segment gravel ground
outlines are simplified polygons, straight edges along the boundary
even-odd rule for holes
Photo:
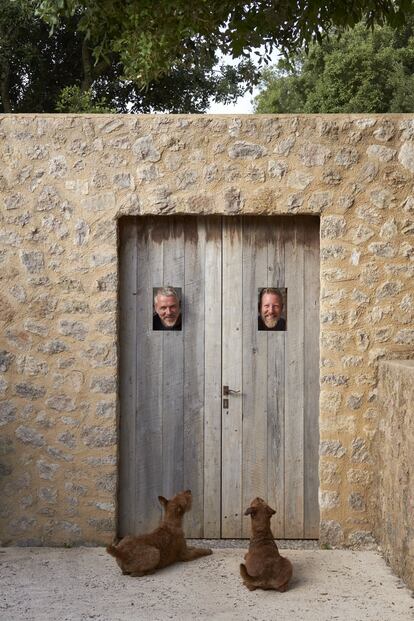
[[[377,552],[309,549],[292,549],[282,551],[293,562],[294,574],[290,589],[285,593],[258,590],[251,592],[244,587],[239,576],[239,564],[242,560],[244,551],[238,547],[214,548],[213,555],[188,563],[180,563],[143,578],[123,576],[115,562],[102,548],[0,548],[0,619],[6,621],[128,621],[134,620],[153,621],[178,620],[301,621],[414,621],[414,600],[411,593],[399,579],[395,577]]]

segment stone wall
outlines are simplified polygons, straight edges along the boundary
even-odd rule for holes
[[[372,542],[372,514],[367,494],[376,468],[371,444],[378,420],[377,378],[378,360],[413,356],[413,309],[414,115],[359,116],[115,116],[3,115],[0,121],[0,339],[0,456],[1,538],[4,543],[36,544],[103,543],[111,539],[116,527],[117,438],[117,219],[126,214],[321,214],[320,473],[321,541],[334,546],[358,546]]]
[[[387,559],[394,571],[414,590],[414,361],[380,362],[379,375],[379,422],[374,444],[374,453],[377,465],[374,490],[377,507],[375,514],[375,534]]]

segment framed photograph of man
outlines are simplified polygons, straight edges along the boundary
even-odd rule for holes
[[[182,327],[181,296],[181,288],[169,286],[157,287],[153,287],[153,331],[181,331]]]
[[[258,331],[286,331],[287,327],[287,288],[275,287],[263,287],[258,290]]]

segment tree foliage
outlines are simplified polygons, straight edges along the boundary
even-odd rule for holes
[[[343,112],[347,113],[360,112],[375,113],[398,112],[414,112],[414,20],[410,19],[401,29],[394,30],[387,26],[375,28],[368,34],[362,24],[345,33],[339,40],[335,38],[325,40],[320,46],[312,45],[308,54],[303,50],[296,54],[291,63],[281,60],[276,67],[265,70],[262,75],[261,91],[255,100],[255,111],[259,113],[328,113]]]
[[[307,0],[192,0],[89,0],[30,0],[42,17],[54,28],[58,26],[61,19],[75,16],[79,16],[79,29],[87,35],[93,47],[96,61],[116,51],[124,68],[126,77],[140,84],[147,84],[166,74],[176,65],[186,69],[192,67],[197,58],[203,64],[217,53],[230,54],[235,58],[249,56],[253,49],[264,45],[268,54],[275,47],[288,54],[296,51],[316,39],[320,40],[325,32],[352,26],[364,19],[368,26],[378,23],[387,22],[394,26],[402,24],[410,13],[414,11],[412,0]]]
[[[64,85],[76,83],[82,73],[82,56],[81,51],[83,35],[76,31],[76,25],[73,19],[66,22],[64,27],[58,26],[50,36],[48,26],[33,14],[33,10],[28,3],[8,0],[3,0],[1,4],[0,19],[0,89],[1,107],[3,112],[39,112],[53,110],[55,100]]]
[[[93,112],[108,109],[120,112],[150,112],[154,111],[183,112],[202,112],[208,107],[210,99],[225,103],[237,99],[255,79],[256,71],[250,60],[244,60],[238,69],[224,64],[218,68],[217,54],[195,58],[188,67],[179,62],[165,74],[143,86],[134,81],[125,79],[125,69],[119,53],[110,49],[96,62],[93,56],[93,45],[88,34],[80,29],[81,16],[79,12],[60,20],[52,30],[36,12],[32,0],[1,0],[0,25],[0,112],[52,112],[56,110],[68,112]]]
[[[82,89],[78,86],[68,86],[63,88],[63,89],[59,95],[56,106],[56,111],[62,113],[112,113],[116,112],[115,109],[108,107],[104,98],[97,100],[91,89],[82,91]]]
[[[271,50],[276,47],[291,56],[335,27],[337,32],[363,19],[368,26],[384,21],[394,26],[404,21],[414,10],[414,3],[409,0],[277,0],[189,0],[1,0],[0,25],[0,112],[53,112],[60,101],[60,109],[86,107],[92,111],[101,106],[121,112],[204,112],[211,100],[224,103],[232,102],[258,81],[257,66],[250,60],[254,49],[264,45],[265,52],[257,57],[261,61],[269,61]],[[236,63],[218,67],[219,59],[225,54],[232,55]],[[81,89],[65,91],[62,99],[62,91],[68,87]]]

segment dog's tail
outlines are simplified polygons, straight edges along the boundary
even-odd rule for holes
[[[117,549],[114,545],[111,544],[106,547],[106,551],[111,555],[116,558],[123,559],[124,556],[121,551]]]
[[[240,565],[240,574],[243,580],[246,581],[251,581],[251,577],[248,573],[246,567],[242,562]]]

